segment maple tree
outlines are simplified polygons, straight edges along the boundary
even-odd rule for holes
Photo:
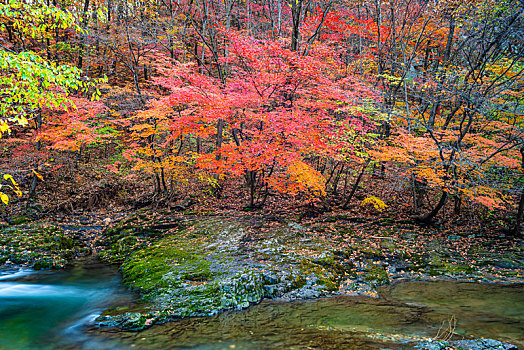
[[[521,27],[520,19],[521,8],[511,6],[511,2],[496,5],[489,2],[470,3],[454,2],[442,4],[412,4],[403,2],[375,8],[375,12],[388,15],[375,16],[372,21],[379,34],[373,38],[378,49],[375,53],[377,74],[383,87],[387,125],[384,131],[382,144],[371,151],[373,157],[384,164],[399,165],[404,176],[412,179],[415,210],[419,210],[418,193],[423,187],[443,190],[438,203],[418,219],[424,222],[431,222],[446,203],[450,194],[455,200],[455,210],[460,210],[461,199],[468,199],[490,209],[508,208],[508,192],[514,191],[512,182],[502,183],[497,175],[502,167],[507,167],[506,173],[519,170],[520,158],[518,150],[522,141],[521,107],[519,87],[522,83],[522,47],[516,44],[515,38]]]
[[[229,55],[220,61],[229,65],[229,74],[224,85],[217,79],[197,73],[194,66],[177,63],[174,67],[158,68],[164,73],[153,81],[172,93],[152,103],[152,108],[136,115],[140,123],[132,127],[136,148],[126,152],[128,159],[136,161],[135,171],[147,168],[157,169],[156,188],[166,190],[165,177],[182,164],[196,166],[207,178],[244,177],[249,195],[249,207],[263,204],[270,190],[293,195],[304,193],[312,198],[325,196],[325,178],[311,166],[311,160],[317,157],[339,157],[354,152],[353,140],[366,131],[366,117],[359,113],[360,119],[352,111],[359,98],[370,98],[373,94],[370,88],[348,76],[337,79],[326,74],[332,61],[321,52],[304,57],[273,41],[258,41],[251,37],[224,30],[223,35],[228,38]],[[198,143],[192,148],[191,141]]]

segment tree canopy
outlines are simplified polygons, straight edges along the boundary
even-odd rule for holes
[[[364,190],[364,202],[383,209],[394,200],[390,193],[422,223],[431,223],[453,199],[456,214],[466,205],[469,211],[510,212],[514,227],[519,227],[524,209],[522,174],[523,134],[523,3],[514,0],[430,1],[403,0],[366,2],[342,0],[245,0],[149,1],[141,2],[88,0],[43,2],[12,1],[0,5],[0,127],[3,142],[34,145],[17,149],[11,168],[5,165],[5,185],[20,194],[15,181],[30,176],[32,196],[41,170],[50,176],[62,166],[77,168],[83,149],[105,149],[98,163],[106,165],[99,176],[150,184],[154,198],[172,198],[205,194],[217,199],[238,194],[237,206],[262,207],[272,200],[291,200],[306,205],[340,205],[347,209],[362,190],[362,181],[377,184]],[[56,159],[55,152],[69,155],[74,161],[51,167],[47,159]],[[13,171],[16,161],[24,166]]]

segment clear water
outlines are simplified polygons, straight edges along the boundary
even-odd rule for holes
[[[87,326],[104,308],[132,303],[132,296],[121,287],[117,273],[112,269],[91,263],[78,266],[70,271],[56,272],[35,272],[20,270],[0,271],[0,349],[257,349],[380,349],[412,348],[410,341],[432,338],[442,329],[448,328],[447,321],[454,317],[457,321],[454,331],[456,338],[485,337],[508,341],[520,347],[524,347],[524,285],[486,285],[445,281],[401,283],[380,291],[381,299],[357,297],[336,297],[290,303],[267,301],[243,311],[232,311],[213,317],[187,319],[156,326],[141,332],[123,332],[118,330],[94,328]]]
[[[97,348],[96,344],[83,334],[83,325],[90,322],[107,307],[121,303],[131,302],[133,296],[120,286],[117,272],[113,269],[92,262],[80,264],[68,271],[34,271],[15,269],[8,269],[0,270],[0,349],[50,349],[79,347],[79,343]]]
[[[486,285],[470,283],[440,281],[436,282],[415,282],[403,283],[381,290],[382,299],[358,297],[335,297],[291,303],[265,302],[240,312],[229,312],[211,318],[188,319],[157,326],[139,333],[127,332],[115,333],[99,330],[98,334],[128,347],[139,349],[279,349],[388,349],[400,348],[411,349],[414,341],[432,338],[449,328],[449,320],[453,317],[458,321],[453,328],[455,339],[486,337],[507,341],[524,348],[524,285]]]

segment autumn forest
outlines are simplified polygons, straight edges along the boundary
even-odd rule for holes
[[[457,348],[492,349],[474,339],[487,338],[502,349],[524,346],[524,306],[522,296],[524,261],[522,228],[524,209],[524,4],[521,0],[0,0],[0,277],[23,271],[53,270],[71,273],[71,266],[81,266],[84,280],[93,266],[118,276],[134,301],[112,296],[86,332],[105,344],[149,348],[179,348],[225,341],[223,348],[283,348],[348,349],[408,346],[429,349]],[[352,324],[342,330],[317,328],[297,339],[283,332],[278,340],[235,333],[255,318],[240,322],[230,310],[265,310],[264,300],[294,301],[336,295],[427,303],[409,299],[411,287],[420,295],[471,294],[463,299],[509,300],[521,311],[503,332],[483,323],[488,316],[473,316],[451,308],[446,316],[429,314],[423,321],[425,330],[380,328],[370,319],[373,338]],[[202,327],[196,316],[215,317],[236,330],[216,330],[210,320],[205,331],[188,332],[183,343],[163,325],[182,321],[187,329]],[[47,348],[35,334],[25,343],[8,337],[0,348]],[[0,282],[0,336],[10,308],[2,306],[5,286]],[[108,276],[104,286],[113,296],[118,288]],[[343,299],[347,309],[355,310],[355,299]],[[85,348],[79,335],[70,348]],[[314,301],[331,311],[333,301]],[[478,290],[464,289],[463,283],[472,281]],[[275,322],[259,328],[286,328]],[[407,309],[395,310],[401,320]],[[325,313],[333,318],[338,309]]]

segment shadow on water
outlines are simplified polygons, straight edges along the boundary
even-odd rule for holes
[[[214,317],[186,319],[156,326],[141,332],[130,332],[85,327],[105,308],[132,303],[133,296],[120,286],[120,280],[115,270],[89,261],[68,271],[40,272],[25,270],[0,271],[0,349],[232,349],[349,349],[412,348],[412,342],[434,337],[442,325],[453,316],[458,320],[455,330],[458,338],[485,337],[507,341],[524,347],[524,285],[490,285],[447,281],[400,283],[381,290],[381,299],[343,296],[291,303],[267,301],[243,311],[230,311]]]

